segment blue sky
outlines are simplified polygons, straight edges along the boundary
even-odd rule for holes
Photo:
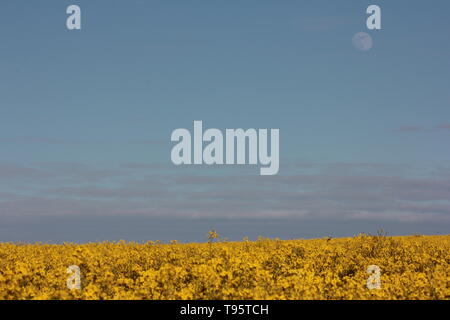
[[[226,1],[44,1],[36,2],[3,0],[0,5],[0,224],[0,241],[69,241],[173,239],[197,242],[211,226],[231,238],[258,234],[282,237],[342,236],[375,231],[379,226],[392,233],[447,233],[450,228],[450,81],[450,21],[446,14],[450,8],[448,1],[353,1]],[[273,177],[259,177],[257,167],[174,167],[170,160],[170,134],[175,128],[192,128],[193,120],[203,120],[204,127],[225,128],[280,128],[280,173]],[[65,27],[66,7],[77,3],[82,9],[82,31],[68,31]],[[367,30],[365,9],[372,3],[382,8],[382,31]],[[351,42],[354,34],[363,31],[371,35],[375,44],[369,52],[356,51]],[[149,229],[138,231],[143,224]]]

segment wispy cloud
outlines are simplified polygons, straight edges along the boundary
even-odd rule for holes
[[[334,163],[324,164],[299,162],[297,168],[294,162],[286,174],[273,177],[263,177],[251,174],[233,175],[204,175],[203,171],[180,175],[171,172],[161,173],[158,168],[132,165],[130,170],[128,165],[111,168],[98,168],[76,163],[59,163],[41,164],[39,168],[4,167],[0,174],[12,176],[25,175],[36,178],[35,184],[27,180],[13,189],[1,184],[0,215],[24,216],[105,215],[140,215],[148,217],[217,218],[288,218],[368,220],[375,219],[398,221],[446,221],[450,219],[450,175],[416,175],[406,167],[403,171],[399,171],[399,165],[368,163]],[[42,179],[41,172],[47,172],[46,179]]]
[[[441,124],[437,126],[436,125],[436,129],[450,130],[450,124],[448,123],[444,123],[446,124]]]
[[[419,126],[409,125],[405,125],[407,126],[400,126],[398,129],[398,131],[403,132],[418,132],[425,131],[426,129],[425,127]]]
[[[42,178],[48,178],[52,176],[52,173],[45,170],[33,168],[31,167],[5,163],[0,163],[0,179],[14,178],[15,179],[26,178],[24,179],[35,178],[33,179]]]

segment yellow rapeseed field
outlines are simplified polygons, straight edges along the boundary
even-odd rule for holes
[[[111,242],[84,244],[0,244],[0,299],[450,299],[450,236],[414,236],[396,237],[361,235],[351,238],[303,240],[278,240],[260,239],[254,242],[246,240],[239,242],[218,241],[212,233],[209,243],[193,244],[164,244],[156,242],[140,243]],[[379,270],[379,274],[368,274],[368,266]]]

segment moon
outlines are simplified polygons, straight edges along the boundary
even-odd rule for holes
[[[373,42],[372,37],[368,34],[364,32],[359,32],[354,35],[352,39],[352,43],[355,48],[360,51],[368,51],[372,48],[373,44]]]

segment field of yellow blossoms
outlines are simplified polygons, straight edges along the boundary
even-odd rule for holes
[[[0,299],[450,299],[450,236],[414,236],[396,237],[360,235],[352,238],[301,240],[280,240],[260,239],[256,241],[229,242],[216,239],[213,235],[208,243],[187,244],[150,242],[144,243],[106,242],[102,243],[49,245],[45,244],[20,244],[0,243]]]

